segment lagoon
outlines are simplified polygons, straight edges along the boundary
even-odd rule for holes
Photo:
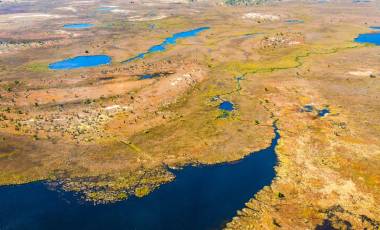
[[[110,64],[112,59],[109,56],[105,55],[94,55],[90,56],[79,56],[72,58],[67,59],[53,63],[49,64],[49,69],[56,70],[65,70],[82,68],[89,67],[93,67]]]

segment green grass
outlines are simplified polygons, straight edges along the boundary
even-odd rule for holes
[[[24,66],[26,69],[27,70],[33,72],[38,72],[40,73],[47,72],[49,71],[48,64],[46,63],[31,63]]]

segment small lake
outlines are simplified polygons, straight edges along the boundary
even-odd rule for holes
[[[353,40],[356,42],[361,43],[368,43],[373,44],[379,46],[380,44],[380,32],[375,32],[371,33],[359,34],[359,36]]]
[[[236,108],[234,108],[234,104],[228,101],[224,101],[219,105],[219,109],[221,110],[228,111],[232,111]]]
[[[172,45],[176,44],[177,40],[182,39],[193,37],[197,36],[200,33],[204,31],[209,29],[209,27],[201,27],[196,29],[195,29],[178,33],[174,34],[170,37],[166,38],[163,42],[157,45],[155,45],[151,47],[145,52],[137,55],[122,62],[122,63],[126,63],[140,59],[144,58],[147,55],[153,53],[165,51],[168,45]]]
[[[318,110],[318,115],[319,117],[323,117],[329,114],[330,112],[331,111],[327,108],[322,108],[324,109]]]
[[[89,28],[94,26],[93,24],[83,23],[81,24],[67,24],[63,26],[63,28],[68,29],[82,29]]]
[[[105,55],[94,55],[90,56],[79,56],[72,58],[67,59],[57,62],[49,64],[49,69],[56,70],[62,70],[75,69],[89,67],[93,67],[110,64],[112,59],[109,56]]]
[[[231,163],[223,163],[214,165],[192,166],[187,166],[182,169],[171,171],[176,175],[176,179],[172,182],[161,186],[150,194],[142,198],[132,197],[124,201],[111,204],[92,205],[86,202],[82,202],[72,193],[49,190],[43,182],[37,182],[23,185],[5,186],[0,187],[0,229],[15,230],[27,229],[32,230],[56,230],[79,229],[84,230],[103,229],[172,230],[197,230],[220,229],[235,216],[237,211],[245,207],[246,202],[265,186],[270,185],[275,175],[274,167],[278,164],[275,149],[280,137],[277,129],[274,124],[275,136],[270,146],[265,149],[251,154],[239,161]]]

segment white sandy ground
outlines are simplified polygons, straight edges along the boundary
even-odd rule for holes
[[[63,7],[55,8],[58,10],[69,11],[73,12],[77,12],[77,9],[73,7],[69,6],[70,7]]]
[[[4,14],[5,18],[12,19],[26,19],[24,18],[31,19],[42,19],[44,20],[54,18],[60,18],[63,16],[54,14],[35,13],[15,13],[17,14],[5,15]]]
[[[276,15],[267,14],[263,14],[259,13],[249,12],[251,13],[247,13],[242,16],[243,19],[258,20],[264,20],[275,21],[280,20],[280,17]]]
[[[101,7],[108,8],[117,8],[120,6],[112,5],[102,5],[99,7],[103,8]]]
[[[129,14],[133,11],[121,9],[113,9],[109,11],[112,13],[125,14]]]
[[[0,23],[3,24],[0,29],[5,29],[3,30],[10,29],[16,29],[19,27],[24,27],[35,22],[40,22],[67,17],[71,17],[73,16],[55,14],[35,13],[14,13],[16,14],[12,14],[0,15]]]
[[[128,106],[115,105],[111,105],[111,106],[106,107],[105,106],[104,111],[109,112],[116,112],[114,113],[118,112],[123,111],[128,111],[132,110],[132,108]]]
[[[372,73],[373,75],[373,71],[371,70],[365,70],[359,71],[360,70],[356,71],[351,71],[347,73],[354,76],[366,77],[371,75]]]
[[[81,5],[93,4],[95,1],[74,1],[70,4]]]
[[[186,0],[158,0],[158,2],[163,3],[170,3],[168,4],[173,3],[187,3],[190,1]]]
[[[167,17],[167,15],[161,14],[149,16],[143,15],[135,15],[137,14],[136,11],[128,10],[115,8],[109,11],[109,12],[117,14],[124,14],[129,16],[127,19],[130,21],[150,21],[162,19]]]
[[[157,15],[153,16],[149,16],[145,17],[141,16],[134,16],[128,17],[128,20],[131,21],[150,21],[162,19],[167,17],[167,15]]]
[[[59,34],[65,34],[69,35],[73,37],[79,37],[80,35],[79,33],[75,33],[71,31],[61,30],[57,30],[55,31],[54,32],[54,33]]]
[[[35,0],[34,0],[3,0],[0,2],[5,3],[17,3],[15,4],[19,3],[23,3],[36,2]]]

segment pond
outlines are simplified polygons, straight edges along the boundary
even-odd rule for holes
[[[219,108],[220,110],[231,111],[235,109],[234,106],[234,104],[228,101],[222,101],[224,102],[220,103]]]
[[[314,109],[313,105],[306,105],[304,106],[303,107],[303,111],[308,112],[312,112]]]
[[[368,43],[373,44],[379,46],[380,44],[380,32],[375,32],[371,33],[359,34],[359,36],[353,40],[356,42],[361,43]]]
[[[330,113],[330,110],[328,108],[324,108],[320,110],[318,110],[318,115],[319,117],[323,117]]]
[[[15,230],[24,229],[35,230],[53,229],[57,230],[78,229],[84,230],[91,229],[159,229],[167,230],[174,229],[189,230],[220,229],[235,216],[237,211],[245,207],[245,203],[264,187],[270,185],[275,175],[274,167],[278,164],[275,149],[280,137],[276,126],[274,125],[275,136],[268,148],[250,154],[239,161],[212,165],[188,166],[178,170],[170,170],[176,175],[176,179],[172,182],[161,186],[150,194],[142,198],[132,197],[124,201],[111,204],[93,205],[84,201],[80,202],[74,193],[49,190],[44,182],[37,182],[23,185],[5,186],[0,187],[0,229]]]
[[[79,56],[72,58],[67,59],[53,63],[49,64],[49,69],[56,70],[62,70],[75,69],[89,67],[93,67],[110,64],[112,59],[109,56],[105,55],[94,55],[90,56]]]
[[[89,28],[94,26],[93,24],[83,23],[79,24],[67,24],[63,26],[63,28],[68,29],[82,29]]]
[[[196,36],[200,33],[204,31],[209,29],[209,27],[201,27],[196,29],[195,29],[178,33],[174,34],[170,37],[166,38],[163,42],[157,45],[155,45],[151,47],[145,52],[137,55],[122,62],[122,63],[126,63],[134,61],[138,59],[142,59],[143,58],[147,55],[153,53],[165,51],[168,45],[172,45],[176,44],[177,40]]]

